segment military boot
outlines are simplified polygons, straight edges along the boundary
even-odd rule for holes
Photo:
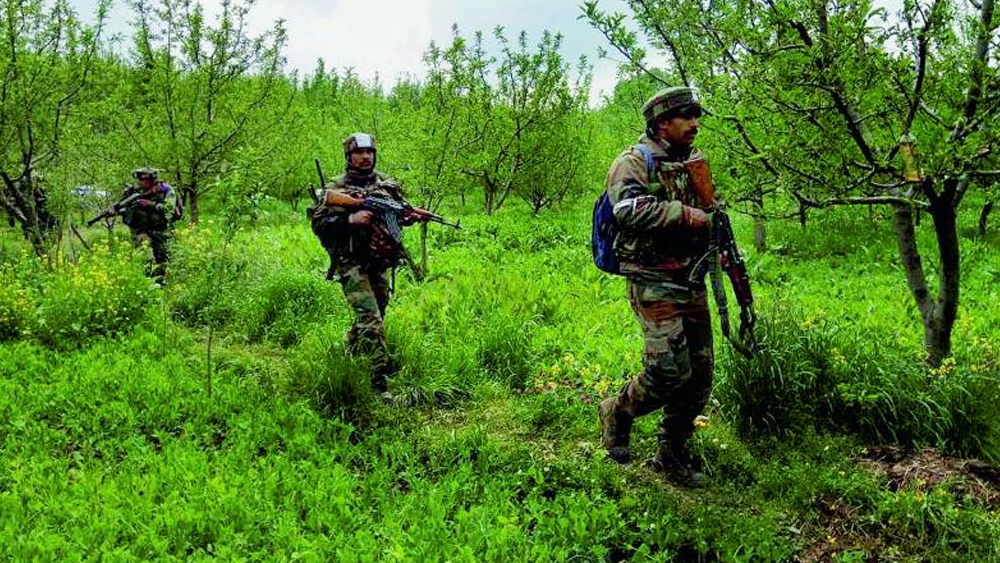
[[[700,488],[706,486],[708,480],[703,472],[700,457],[692,455],[685,442],[675,442],[661,439],[658,444],[657,453],[651,464],[658,471],[662,472],[668,481],[678,486],[685,487]]]
[[[616,462],[624,464],[630,461],[629,443],[630,439],[630,432],[633,420],[631,416],[621,411],[618,405],[618,397],[614,396],[603,400],[598,407],[602,430],[601,443],[607,449],[609,457]]]
[[[373,363],[371,375],[371,380],[373,388],[383,401],[388,403],[393,400],[393,396],[388,389],[388,378],[395,374],[398,369],[398,364],[394,363],[388,356],[383,356],[377,359],[373,359]]]
[[[388,388],[388,381],[385,373],[372,373],[371,380],[372,388],[379,397],[386,403],[391,403],[393,399],[393,396]]]

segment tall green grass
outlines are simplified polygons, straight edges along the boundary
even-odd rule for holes
[[[955,453],[997,458],[997,327],[996,277],[1000,259],[989,241],[963,241],[964,290],[953,361],[933,373],[922,365],[919,328],[893,258],[886,224],[850,214],[813,221],[807,228],[774,224],[772,253],[748,256],[760,305],[762,353],[750,363],[729,352],[717,337],[718,377],[707,426],[696,433],[695,446],[714,482],[706,492],[677,491],[638,462],[623,468],[606,460],[597,442],[595,402],[640,370],[641,333],[625,299],[624,282],[592,267],[587,246],[589,208],[583,204],[536,215],[511,207],[490,218],[469,213],[462,232],[431,229],[429,279],[419,284],[401,270],[386,322],[390,351],[403,368],[389,383],[397,399],[389,406],[373,400],[365,360],[346,355],[341,338],[351,321],[338,284],[325,281],[326,257],[305,224],[283,209],[270,210],[255,229],[240,230],[227,241],[223,228],[209,222],[177,233],[169,286],[134,300],[130,292],[146,288],[142,257],[118,239],[117,253],[94,254],[72,271],[8,259],[0,268],[0,315],[18,320],[2,328],[0,348],[0,543],[11,560],[115,560],[606,561],[795,561],[838,525],[858,540],[840,552],[841,560],[988,561],[999,548],[1000,524],[993,508],[947,484],[933,490],[893,490],[853,461],[866,444],[934,445]],[[633,442],[638,459],[653,455],[656,416],[639,420]],[[110,304],[139,306],[110,324],[98,314]],[[855,518],[831,523],[824,507],[836,501]],[[210,367],[205,325],[215,330]],[[116,283],[104,290],[100,277],[113,272]],[[736,220],[741,241],[750,224]]]

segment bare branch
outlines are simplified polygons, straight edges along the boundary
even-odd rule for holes
[[[889,196],[875,196],[873,197],[860,197],[832,198],[820,201],[813,200],[806,198],[801,199],[810,207],[817,208],[822,208],[834,206],[861,205],[899,205],[914,206],[923,210],[930,210],[930,203],[903,197]]]
[[[660,39],[666,46],[670,52],[676,65],[678,71],[685,86],[691,86],[685,62],[676,44],[670,37],[668,33],[663,29],[658,20],[652,13],[652,9],[647,0],[635,0],[642,8],[646,14],[647,21],[651,22]]]
[[[960,141],[972,130],[969,126],[976,116],[980,100],[982,96],[985,71],[988,64],[990,39],[993,30],[994,0],[983,0],[980,9],[979,28],[971,66],[968,89],[964,106],[962,121],[954,129],[951,136],[953,142]]]
[[[930,33],[934,20],[934,15],[941,1],[935,0],[928,13],[924,16],[925,24],[922,30],[917,34],[917,50],[915,58],[916,75],[910,100],[910,108],[903,127],[903,134],[908,133],[921,104],[927,61]],[[894,153],[886,159],[891,161]],[[893,153],[898,149],[894,148]]]

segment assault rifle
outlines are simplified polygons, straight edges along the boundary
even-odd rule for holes
[[[749,359],[757,349],[753,333],[756,317],[753,307],[753,297],[745,263],[736,244],[729,217],[715,198],[715,189],[706,160],[701,156],[684,163],[694,192],[700,206],[711,213],[708,251],[696,261],[689,281],[700,282],[707,272],[710,276],[723,334],[736,350]],[[740,309],[740,325],[738,340],[731,337],[727,299],[721,276],[723,271],[728,277]]]
[[[136,192],[120,200],[87,222],[87,227],[91,226],[101,220],[117,216],[123,212],[133,203],[142,197],[142,192]]]
[[[443,217],[418,207],[414,207],[409,204],[372,196],[361,198],[355,198],[341,192],[333,190],[327,190],[324,195],[324,201],[325,205],[369,210],[375,214],[377,218],[383,222],[390,237],[398,243],[402,240],[401,220],[408,219],[424,222],[434,222],[457,229],[461,229],[460,223],[451,223]]]

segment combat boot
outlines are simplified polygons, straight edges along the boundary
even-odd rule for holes
[[[609,458],[620,464],[628,463],[631,459],[629,450],[630,432],[633,420],[631,416],[621,411],[618,405],[618,396],[605,398],[598,406],[600,420],[602,428],[601,443],[607,449]]]
[[[371,377],[371,383],[374,391],[385,403],[391,403],[393,399],[393,396],[388,388],[388,382],[386,376],[383,374],[373,373]]]
[[[701,488],[707,485],[707,478],[703,471],[701,460],[699,456],[691,455],[686,443],[678,443],[660,439],[657,452],[652,462],[653,468],[663,473],[667,480],[678,486],[684,487]]]

